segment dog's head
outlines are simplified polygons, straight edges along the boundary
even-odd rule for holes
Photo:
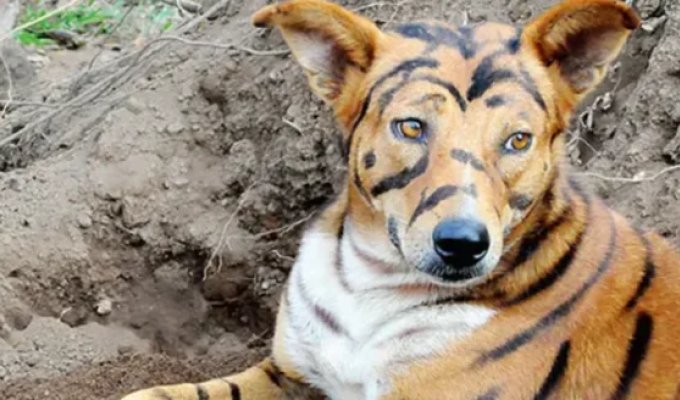
[[[391,251],[418,274],[425,274],[438,283],[462,286],[478,283],[497,266],[507,243],[520,233],[522,224],[547,194],[561,167],[564,126],[577,103],[602,80],[608,67],[640,20],[628,5],[616,0],[568,0],[546,12],[522,29],[494,22],[458,27],[435,22],[402,24],[389,31],[381,31],[374,23],[335,4],[320,0],[294,0],[262,8],[252,19],[257,26],[277,26],[305,72],[314,92],[332,106],[344,133],[348,162],[349,215],[368,240],[391,242]]]

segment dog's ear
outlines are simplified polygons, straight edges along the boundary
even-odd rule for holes
[[[567,0],[544,13],[526,27],[523,34],[523,42],[532,46],[541,60],[548,68],[559,95],[566,95],[571,99],[570,103],[575,104],[586,94],[598,85],[605,75],[608,66],[618,55],[630,33],[639,26],[640,22],[638,17],[631,7],[618,0]]]
[[[259,27],[270,26],[278,27],[296,59],[303,68],[308,78],[312,90],[326,102],[336,106],[342,97],[356,88],[373,61],[378,43],[382,34],[374,23],[339,6],[322,0],[293,0],[265,7],[253,15],[252,20],[254,25]]]

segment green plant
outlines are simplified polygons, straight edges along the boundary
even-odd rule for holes
[[[115,22],[115,16],[110,7],[103,7],[96,4],[92,1],[87,2],[68,9],[61,13],[41,21],[33,25],[26,29],[17,32],[16,39],[22,44],[26,45],[41,46],[54,43],[53,40],[46,37],[46,33],[52,31],[67,31],[77,33],[83,35],[87,34],[94,35],[105,33],[109,31]],[[28,5],[20,19],[19,23],[22,24],[33,21],[46,15],[50,10],[39,5]]]
[[[130,5],[124,0],[105,2],[94,0],[88,0],[83,3],[68,9],[61,13],[33,25],[15,34],[16,39],[23,45],[42,46],[55,43],[46,33],[56,31],[66,31],[79,34],[81,36],[94,36],[108,33],[124,18],[128,16],[124,24],[129,28],[124,30],[131,36],[139,34],[146,36],[150,36],[167,31],[180,19],[176,7],[154,0],[138,0],[135,5]],[[25,10],[20,19],[19,24],[29,23],[45,15],[51,11],[41,0],[25,7]]]

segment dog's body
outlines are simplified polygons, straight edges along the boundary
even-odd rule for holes
[[[521,30],[493,23],[458,28],[436,23],[409,23],[384,34],[372,23],[335,5],[318,0],[296,0],[264,8],[254,17],[255,23],[277,25],[309,78],[312,89],[332,106],[345,133],[350,174],[345,188],[304,233],[300,251],[281,302],[271,358],[238,375],[194,385],[188,384],[152,388],[129,395],[125,400],[216,400],[303,399],[318,395],[336,399],[676,399],[680,397],[680,338],[674,334],[680,297],[680,257],[656,235],[640,233],[569,179],[563,163],[564,129],[575,106],[600,80],[638,20],[628,5],[612,0],[567,0]]]

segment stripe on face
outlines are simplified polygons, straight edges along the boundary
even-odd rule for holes
[[[376,184],[371,190],[371,194],[376,197],[394,189],[400,189],[405,187],[412,181],[424,173],[427,169],[429,162],[429,153],[425,153],[416,163],[414,166],[405,168],[401,171],[385,178]]]
[[[444,88],[454,99],[463,113],[467,107],[467,103],[458,90],[452,83],[431,75],[425,75],[423,76],[418,76],[411,79],[405,79],[403,80],[395,86],[386,91],[381,95],[379,100],[380,114],[382,116],[385,110],[393,100],[394,96],[402,89],[409,84],[417,82],[427,82]]]
[[[472,79],[472,83],[469,88],[467,94],[467,100],[470,102],[481,97],[491,86],[498,82],[514,79],[516,76],[514,72],[508,69],[494,69],[493,64],[494,59],[500,55],[505,54],[505,50],[501,50],[493,53],[483,58],[473,73]]]
[[[377,158],[374,152],[370,151],[365,154],[363,158],[364,168],[367,169],[371,169],[376,164]]]
[[[550,371],[533,400],[543,400],[548,399],[560,382],[564,375],[567,369],[570,351],[570,341],[567,340],[561,344]]]
[[[620,380],[616,390],[611,399],[614,400],[621,400],[627,397],[629,393],[633,383],[639,372],[640,367],[646,356],[652,338],[653,328],[653,318],[648,314],[641,311],[636,320],[634,332],[629,342],[626,360],[622,371]]]
[[[421,196],[421,199],[414,212],[409,222],[409,227],[413,224],[418,217],[424,213],[433,209],[441,202],[455,195],[459,192],[462,192],[475,198],[477,194],[475,184],[471,184],[466,186],[450,185],[446,185],[438,188],[429,196]]]
[[[494,69],[493,64],[495,59],[500,56],[508,53],[506,49],[495,52],[483,58],[473,73],[472,79],[472,83],[468,89],[466,97],[469,103],[482,97],[494,84],[505,81],[513,81],[519,84],[520,87],[529,94],[536,103],[545,111],[547,110],[546,104],[534,80],[525,68],[520,63],[519,76],[513,71],[505,68]]]
[[[487,107],[492,108],[496,108],[501,106],[507,104],[508,100],[506,97],[499,95],[493,95],[485,100],[485,103]]]
[[[465,26],[456,31],[441,25],[435,25],[424,23],[408,23],[397,26],[394,31],[405,38],[416,39],[426,43],[428,45],[425,52],[429,53],[435,50],[440,46],[444,46],[456,49],[460,52],[464,59],[469,59],[474,57],[477,51],[478,44],[474,41],[473,34],[473,30],[469,27]]]
[[[475,169],[479,171],[485,171],[484,163],[473,154],[465,150],[455,148],[450,151],[450,155],[453,159],[458,161],[464,164],[472,166]]]
[[[575,306],[598,281],[605,272],[609,269],[615,250],[617,238],[617,234],[613,216],[609,213],[610,221],[610,234],[608,246],[603,258],[599,264],[596,270],[583,284],[580,289],[575,292],[565,301],[560,304],[530,327],[513,336],[504,343],[489,351],[480,356],[476,362],[477,365],[482,365],[488,362],[501,359],[519,349],[529,343],[539,334],[567,316]]]

